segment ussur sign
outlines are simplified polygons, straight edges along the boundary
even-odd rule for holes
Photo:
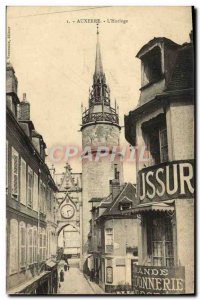
[[[139,198],[141,202],[157,201],[161,200],[165,200],[177,198],[194,198],[194,160],[182,160],[180,161],[176,161],[164,163],[154,166],[143,169],[138,172],[139,180]]]
[[[132,264],[132,286],[134,294],[185,294],[185,267],[155,267],[143,266]]]

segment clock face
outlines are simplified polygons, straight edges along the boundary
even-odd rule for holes
[[[62,217],[67,218],[67,219],[72,218],[75,212],[74,207],[72,205],[68,204],[67,204],[63,206],[61,210],[61,213]]]

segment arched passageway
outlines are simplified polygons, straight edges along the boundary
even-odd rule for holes
[[[57,232],[58,236],[58,248],[63,248],[63,253],[65,256],[66,254],[68,258],[79,257],[80,257],[80,233],[79,228],[71,224],[66,224],[59,228]]]

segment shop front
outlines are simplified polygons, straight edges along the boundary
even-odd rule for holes
[[[131,211],[139,220],[139,258],[138,265],[132,265],[132,287],[135,294],[188,294],[193,293],[194,289],[194,197],[194,179],[193,160],[168,162],[140,170],[138,174],[139,183],[138,196],[140,203]]]

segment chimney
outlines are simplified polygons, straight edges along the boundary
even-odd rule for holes
[[[18,81],[15,75],[15,71],[13,67],[10,63],[7,63],[6,66],[6,93],[13,93],[17,94]]]
[[[19,106],[20,104],[19,119],[21,121],[29,121],[30,119],[30,104],[27,100],[26,97],[26,93],[23,93],[23,99],[20,103]]]
[[[117,166],[115,163],[114,175],[114,179],[112,180],[110,180],[110,191],[112,194],[112,199],[113,201],[120,192],[120,186],[119,175],[119,171],[117,170]]]

